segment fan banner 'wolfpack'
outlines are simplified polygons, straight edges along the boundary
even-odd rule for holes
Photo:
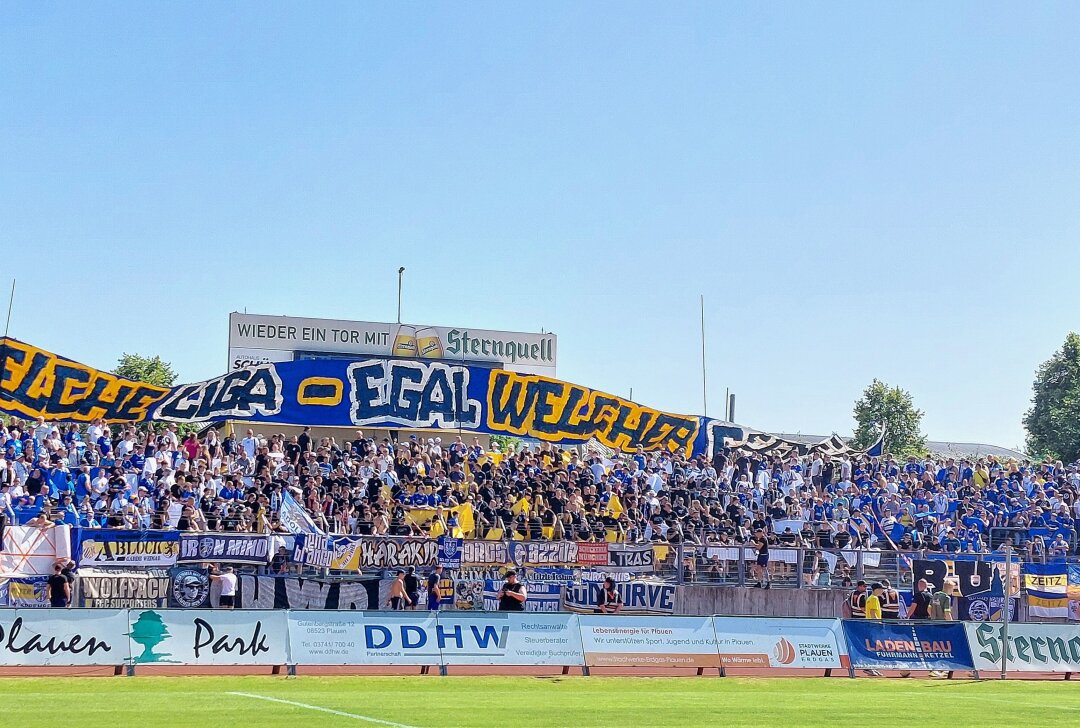
[[[168,421],[182,423],[231,419],[291,425],[449,429],[532,437],[551,443],[580,444],[594,439],[612,449],[630,453],[638,446],[692,455],[709,453],[709,420],[702,417],[673,414],[642,406],[627,399],[541,376],[437,361],[399,359],[309,360],[257,363],[204,382],[164,388],[117,377],[10,338],[0,339],[0,413],[82,423],[101,418],[114,422]]]

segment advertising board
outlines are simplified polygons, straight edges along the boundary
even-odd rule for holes
[[[477,363],[490,362],[512,371],[554,376],[556,367],[557,339],[556,334],[499,331],[473,328],[351,321],[251,314],[233,312],[229,318],[229,371],[257,363],[288,361],[294,359],[294,351],[341,355],[411,358]]]
[[[1080,632],[1075,625],[1024,623],[1011,623],[1008,627],[1007,669],[1011,671],[1028,672],[1080,672]],[[999,670],[1001,666],[1002,648],[1002,625],[993,623],[964,623],[976,669],[983,670]]]
[[[830,669],[844,666],[844,639],[840,619],[756,618],[718,616],[713,619],[719,653],[725,667],[782,668],[817,668]]]
[[[131,659],[134,664],[228,665],[279,665],[288,662],[288,629],[286,613],[282,611],[255,612],[235,610],[188,610],[162,609],[158,610],[129,610],[127,614],[130,625],[127,634],[131,644]]]
[[[93,610],[39,610],[0,610],[0,666],[46,666],[121,665],[128,659],[129,653],[127,612],[123,610],[97,609]]]
[[[716,668],[721,665],[711,617],[673,617],[661,619],[643,616],[587,615],[579,615],[582,644],[586,665],[600,667],[663,667]]]
[[[886,623],[873,620],[844,620],[843,627],[851,663],[855,668],[866,669],[933,670],[974,670],[964,625],[960,622],[912,623]]]

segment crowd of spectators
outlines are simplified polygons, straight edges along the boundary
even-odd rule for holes
[[[304,430],[297,435],[223,434],[214,429],[181,435],[175,425],[111,427],[102,421],[84,425],[12,421],[0,428],[0,509],[9,523],[249,532],[282,531],[277,512],[287,489],[327,532],[369,535],[424,536],[458,531],[452,505],[472,504],[476,538],[567,539],[725,546],[755,543],[755,538],[777,547],[985,552],[995,548],[990,536],[1000,528],[1031,558],[1072,555],[1076,548],[1075,519],[1080,518],[1080,467],[1053,462],[927,457],[901,459],[815,452],[774,455],[724,449],[710,458],[642,451],[610,459],[538,443],[503,452],[485,450],[479,439],[459,435],[407,434],[376,440],[359,431],[345,443]],[[436,508],[436,516],[420,523],[405,516],[411,508]]]

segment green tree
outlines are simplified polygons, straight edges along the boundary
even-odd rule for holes
[[[177,375],[170,363],[165,361],[159,356],[148,357],[137,354],[124,353],[120,358],[116,367],[112,373],[126,379],[143,382],[161,387],[171,387],[175,382]]]
[[[875,443],[880,436],[883,424],[885,428],[885,452],[897,455],[921,454],[925,453],[926,439],[921,432],[921,424],[924,413],[915,407],[910,393],[898,387],[891,387],[875,378],[855,403],[853,414],[857,424],[852,444],[859,448],[866,448]]]
[[[1039,367],[1033,385],[1032,406],[1024,416],[1023,423],[1028,433],[1027,446],[1030,452],[1039,455],[1048,455],[1066,462],[1072,462],[1080,458],[1080,335],[1070,331],[1061,348]]]
[[[501,453],[508,454],[515,452],[520,445],[520,438],[504,435],[490,435],[490,444],[497,445]]]
[[[151,357],[134,354],[124,353],[120,358],[116,367],[112,373],[123,378],[146,383],[161,387],[171,387],[175,382],[177,375],[170,363],[156,355]],[[200,427],[199,423],[180,423],[177,427],[177,433],[182,437],[199,431]],[[146,427],[154,426],[154,423],[146,422],[138,426],[139,431],[145,431]],[[158,433],[162,430],[159,422],[154,428]]]

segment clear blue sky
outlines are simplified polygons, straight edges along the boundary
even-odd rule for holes
[[[1079,324],[1073,287],[1080,260],[1080,52],[1080,4],[963,3],[881,6],[798,3],[238,3],[7,3],[0,11],[0,288],[18,279],[12,335],[93,365],[111,368],[122,351],[162,354],[189,382],[223,373],[229,310],[380,321],[395,317],[396,268],[406,265],[404,318],[416,322],[558,332],[560,377],[670,410],[701,413],[698,293],[706,295],[710,415],[720,415],[726,385],[738,393],[738,421],[767,430],[849,434],[853,399],[874,376],[913,392],[931,438],[1018,445],[1035,369]]]

